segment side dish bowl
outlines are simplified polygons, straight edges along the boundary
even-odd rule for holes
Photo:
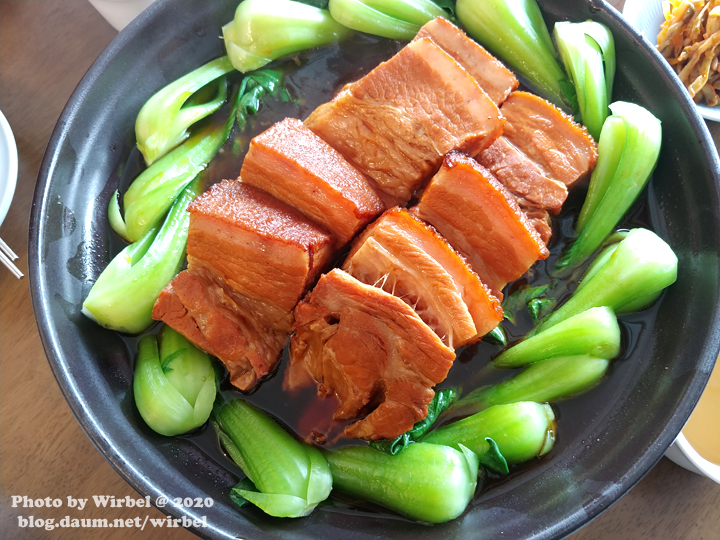
[[[262,539],[383,538],[423,540],[435,539],[560,538],[591,520],[617,500],[650,470],[677,436],[699,398],[720,349],[720,164],[711,137],[691,100],[661,56],[605,2],[598,0],[543,0],[539,2],[548,21],[594,19],[611,27],[616,41],[618,68],[613,99],[632,101],[645,106],[663,122],[664,140],[660,159],[645,202],[652,228],[669,243],[679,258],[679,279],[650,311],[624,320],[624,325],[637,325],[639,339],[625,345],[632,352],[613,366],[612,377],[599,386],[575,437],[564,437],[561,427],[555,450],[532,467],[508,477],[479,495],[460,518],[444,525],[432,527],[345,506],[324,506],[305,519],[273,519],[252,508],[236,508],[227,495],[238,474],[216,450],[197,446],[191,437],[167,438],[152,433],[135,410],[132,389],[134,348],[112,331],[103,330],[80,314],[81,303],[115,248],[106,218],[107,205],[134,144],[134,120],[141,106],[157,89],[223,52],[218,28],[231,19],[238,1],[159,0],[121,32],[88,71],[68,103],[52,135],[39,174],[32,212],[29,250],[32,299],[42,340],[51,366],[66,399],[84,430],[110,463],[140,494],[170,499],[165,513],[197,519],[206,516],[207,526],[193,531],[204,537]],[[171,501],[187,497],[214,500],[212,507],[184,509]],[[329,95],[330,83],[306,81]],[[335,67],[327,62],[316,73],[330,73]]]

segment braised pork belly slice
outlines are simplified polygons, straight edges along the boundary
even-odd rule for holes
[[[340,245],[344,245],[386,208],[364,176],[351,165],[335,150],[306,127],[300,120],[288,118],[272,126],[252,140],[241,171],[242,181],[260,188],[291,206],[336,236]]]
[[[418,203],[413,209],[413,215],[433,225],[447,240],[450,244],[467,258],[471,266],[497,298],[502,298],[501,292],[506,284],[522,276],[536,260],[546,258],[549,254],[545,245],[513,197],[501,183],[496,180],[490,172],[468,156],[458,152],[452,152],[446,156],[442,167],[425,189]]]
[[[455,149],[475,155],[493,142],[501,132],[503,121],[497,107],[471,76],[451,57],[430,39],[422,38],[409,44],[388,61],[381,64],[366,76],[344,89],[334,100],[319,107],[305,121],[305,125],[336,149],[351,163],[375,182],[376,186],[400,205],[404,205],[425,179],[440,167],[444,154]]]
[[[500,304],[467,263],[435,230],[415,218],[405,209],[394,208],[386,212],[357,239],[342,268],[351,275],[364,283],[382,288],[408,303],[448,346],[454,349],[478,340],[502,321],[503,314]]]
[[[458,62],[477,82],[494,103],[499,106],[519,84],[514,74],[476,42],[468,37],[463,31],[446,19],[439,17],[421,27],[415,39],[429,38]]]
[[[510,192],[524,199],[538,207],[548,209],[556,213],[560,210],[567,197],[568,193],[566,186],[562,183],[548,177],[543,170],[505,137],[501,136],[489,147],[480,153],[476,158],[480,164],[492,172],[496,179],[500,181]]]
[[[579,181],[587,177],[594,167],[597,159],[597,145],[584,127],[580,125],[554,105],[535,95],[525,92],[515,92],[510,95],[502,106],[502,113],[506,120],[503,135],[514,145],[519,148],[546,172],[551,178],[564,184],[569,188]]]
[[[331,235],[293,209],[265,192],[236,180],[226,180],[213,186],[189,205],[191,216],[187,249],[189,271],[202,270],[235,293],[287,311],[292,310],[307,289],[328,264],[333,254],[334,240]]]
[[[199,347],[216,356],[228,367],[233,385],[243,390],[250,390],[275,364],[292,328],[292,310],[300,298],[330,260],[333,253],[333,237],[288,206],[253,186],[227,180],[213,186],[190,205],[191,215],[188,242],[188,270],[179,274],[161,294],[153,309],[153,317],[166,323]]]
[[[427,408],[434,395],[433,386],[444,380],[456,356],[406,303],[381,289],[363,283],[336,268],[320,278],[317,285],[295,309],[295,332],[291,340],[289,381],[306,379],[308,371],[318,384],[318,394],[325,396],[336,394],[341,403],[334,415],[335,420],[347,420],[367,415],[345,429],[346,436],[371,440],[396,438],[427,415]]]
[[[237,298],[211,279],[183,271],[160,293],[153,310],[153,318],[160,320],[183,335],[196,346],[220,359],[229,370],[231,383],[241,390],[251,390],[258,380],[268,374],[275,365],[286,342],[292,323],[291,313],[286,313],[285,328],[270,328],[253,310],[243,298]]]

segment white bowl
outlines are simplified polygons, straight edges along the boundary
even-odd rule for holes
[[[622,13],[625,19],[641,33],[650,43],[654,48],[657,44],[657,37],[664,19],[662,7],[662,0],[627,0],[623,8]],[[713,121],[720,122],[720,106],[714,107],[708,107],[699,103],[697,106],[699,114],[706,119]]]
[[[17,149],[13,133],[4,115],[0,111],[0,226],[3,222],[8,212],[15,191],[18,171],[18,158]]]
[[[697,474],[703,475],[720,484],[720,466],[706,460],[698,454],[681,432],[673,444],[667,451],[665,455],[672,461],[686,469]]]
[[[120,31],[130,22],[145,9],[152,4],[155,0],[88,0],[97,10],[116,30]]]

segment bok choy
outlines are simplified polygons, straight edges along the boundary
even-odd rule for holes
[[[457,0],[456,7],[457,16],[469,35],[524,77],[527,81],[540,95],[561,107],[569,108],[574,98],[574,88],[558,63],[556,51],[536,0]]]
[[[500,453],[508,464],[518,464],[546,454],[553,447],[555,439],[555,417],[550,405],[531,402],[520,402],[494,406],[463,419],[446,425],[429,433],[422,438],[420,442],[445,445],[458,449],[462,444],[477,454],[481,462],[491,447],[491,440],[496,444]]]
[[[612,97],[612,90],[615,72],[615,50],[613,35],[605,25],[591,21],[581,23],[561,22],[556,23],[554,29],[555,42],[568,75],[575,86],[578,105],[583,123],[595,140],[599,139],[602,127],[609,114],[608,105]]]
[[[386,507],[410,518],[429,523],[442,523],[456,518],[464,511],[475,493],[479,470],[479,462],[476,453],[459,444],[460,451],[447,446],[419,442],[409,445],[405,450],[393,456],[368,447],[349,447],[325,453],[331,470],[334,486],[340,490]]]
[[[288,55],[342,40],[350,34],[350,30],[334,20],[329,11],[291,0],[245,0],[239,4],[233,20],[222,28],[226,50],[232,64],[239,71],[244,73],[258,69],[274,60]]]
[[[136,242],[128,246],[114,258],[97,279],[84,302],[82,312],[103,327],[125,333],[139,333],[145,330],[153,323],[152,314],[153,306],[160,292],[174,277],[183,266],[188,234],[189,214],[186,210],[188,205],[202,190],[202,174],[189,184],[173,204],[161,228],[152,229]]]
[[[526,401],[551,402],[568,398],[594,387],[604,377],[609,365],[609,360],[585,355],[576,355],[543,359],[532,364],[516,376],[491,386],[479,388],[460,399],[452,409],[453,416],[473,414],[496,405]]]
[[[591,177],[588,193],[576,225],[578,237],[568,251],[562,256],[557,265],[557,270],[576,268],[602,244],[643,190],[656,165],[660,151],[662,136],[661,122],[642,106],[625,102],[615,102],[609,106],[612,112],[603,125],[598,147],[598,161]]]
[[[136,405],[145,422],[157,433],[168,436],[182,434],[201,426],[207,421],[212,411],[216,393],[215,373],[209,356],[189,342],[181,335],[169,327],[164,327],[159,337],[160,345],[158,352],[158,341],[154,335],[143,336],[138,343],[138,355],[133,382],[133,391]]]
[[[412,40],[423,25],[438,17],[446,17],[447,13],[431,0],[329,0],[329,10],[333,18],[341,24],[351,29],[392,39],[403,40]]]
[[[527,339],[504,351],[492,361],[496,367],[509,368],[520,367],[547,358],[561,356],[587,355],[610,360],[617,356],[620,350],[621,334],[617,319],[612,309],[607,307],[595,307],[569,318],[546,330]]]
[[[206,64],[169,84],[151,97],[141,109],[136,120],[135,130],[138,148],[143,155],[148,166],[153,163],[188,138],[188,127],[220,108],[227,98],[227,85],[223,76],[234,69],[227,56],[223,56]],[[213,94],[206,100],[197,92],[217,79]]]
[[[234,400],[217,407],[214,413],[221,442],[231,458],[236,462],[247,476],[250,482],[242,482],[233,489],[233,499],[242,504],[243,499],[257,506],[268,514],[277,517],[301,517],[310,514],[317,505],[328,497],[332,488],[333,480],[328,463],[322,453],[314,447],[296,440],[276,422],[254,406],[242,400]]]
[[[623,241],[605,248],[590,268],[571,298],[554,312],[544,319],[532,334],[538,334],[568,319],[593,307],[606,306],[613,309],[615,313],[624,313],[644,308],[657,298],[661,291],[676,281],[678,260],[670,246],[654,233],[648,230],[640,228],[629,232]]]

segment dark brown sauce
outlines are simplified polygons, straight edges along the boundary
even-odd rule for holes
[[[259,114],[251,117],[245,130],[240,134],[236,129],[206,172],[206,187],[225,178],[237,178],[250,140],[273,124],[289,116],[303,119],[319,105],[330,100],[342,86],[359,78],[401,49],[405,43],[362,35],[357,35],[344,43],[305,53],[274,65],[285,73],[285,83],[294,99],[286,103],[270,99],[263,105]],[[231,387],[226,376],[220,390],[226,399],[244,398],[275,417],[300,439],[306,439],[313,429],[327,436],[326,449],[365,443],[340,436],[346,423],[333,422],[332,415],[338,403],[336,399],[323,399],[316,396],[313,388],[292,394],[281,389],[288,362],[288,351],[286,347],[276,371],[249,395]],[[657,305],[642,312],[619,316],[624,339],[622,353],[612,364],[607,376],[597,387],[581,395],[554,405],[557,421],[557,440],[552,452],[539,459],[546,460],[562,450],[565,441],[589,437],[599,402],[614,399],[618,383],[630,369],[633,353],[654,326]],[[447,378],[439,387],[462,387],[464,392],[511,377],[520,370],[500,370],[488,365],[492,357],[501,351],[501,347],[483,342],[457,350],[457,359]],[[554,219],[554,233],[549,246],[551,254],[547,260],[536,263],[524,278],[508,286],[507,294],[521,284],[538,285],[550,282],[549,272],[564,249],[573,240],[573,226],[585,196],[585,186],[574,189],[559,216]],[[243,477],[242,471],[223,453],[213,429],[207,427],[183,437],[239,479]],[[646,190],[620,224],[620,228],[644,227],[653,229],[653,216],[660,215],[657,205]],[[510,343],[519,340],[533,328],[533,322],[527,312],[521,312],[515,325],[502,321]],[[537,464],[538,459],[513,468],[508,476],[501,478],[491,476],[476,496],[476,500],[489,490],[499,489],[504,483]],[[371,504],[333,494],[333,506],[340,507],[341,511],[385,512]],[[577,285],[582,269],[546,293],[560,304],[567,299]],[[130,155],[122,172],[121,190],[126,188],[142,169],[141,157],[136,148]],[[136,351],[137,338],[123,336],[129,351]],[[113,237],[112,252],[117,254],[125,245],[119,238]],[[236,87],[242,76],[235,74],[230,80]],[[150,332],[160,329],[158,324]]]

